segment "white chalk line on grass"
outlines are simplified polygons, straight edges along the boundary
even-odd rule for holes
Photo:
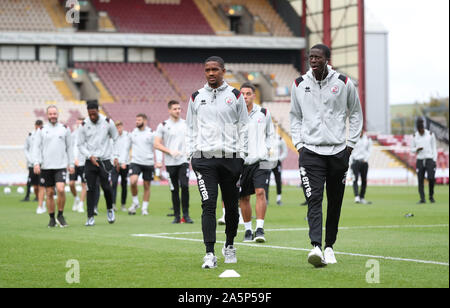
[[[449,263],[433,261],[413,259],[409,258],[402,258],[385,256],[381,256],[365,254],[342,252],[335,251],[335,255],[344,255],[369,258],[374,259],[379,259],[417,263],[449,266]],[[202,234],[202,232],[175,232],[173,233],[143,234],[131,234],[131,236],[140,237],[145,237],[174,240],[198,242],[203,242],[203,239],[194,239],[190,238],[174,237],[174,235],[185,235]],[[348,227],[340,227],[339,230],[368,229],[383,229],[406,228],[423,228],[444,227],[448,227],[448,224],[439,224],[435,225],[403,225],[381,226],[370,226]],[[234,243],[237,245],[260,248],[278,249],[283,250],[302,251],[309,252],[311,249],[302,248],[267,245],[262,244],[240,243]],[[285,229],[266,229],[266,232],[297,231],[308,231],[308,228],[289,228]],[[223,241],[217,241],[217,243],[226,243]]]

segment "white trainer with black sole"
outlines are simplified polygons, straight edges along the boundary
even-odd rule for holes
[[[326,266],[327,264],[325,260],[322,252],[320,248],[316,246],[315,246],[308,255],[308,262],[314,266],[314,267],[318,268]]]
[[[226,247],[224,246],[222,249],[222,253],[225,258],[224,263],[229,264],[237,263],[236,250],[237,249],[233,247],[235,246],[230,245]]]
[[[139,204],[135,204],[133,203],[128,210],[128,214],[130,215],[134,215],[136,214],[137,208],[138,210],[140,206]]]
[[[115,213],[113,209],[108,209],[107,212],[107,219],[109,223],[109,224],[113,224],[115,221]]]
[[[94,217],[88,217],[87,222],[86,221],[85,226],[90,227],[95,225],[95,221]]]
[[[217,257],[212,253],[207,253],[204,258],[204,262],[202,266],[203,269],[209,269],[216,268],[217,266]]]
[[[326,263],[329,264],[336,264],[337,262],[333,249],[331,247],[327,247],[324,251],[324,258]]]

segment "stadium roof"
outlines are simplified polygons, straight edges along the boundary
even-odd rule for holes
[[[268,37],[246,36],[219,36],[197,35],[173,35],[151,34],[134,34],[126,33],[122,34],[116,33],[65,33],[45,32],[41,33],[31,32],[0,32],[0,44],[41,45],[92,46],[109,46],[169,48],[234,48],[257,49],[277,49],[298,50],[306,48],[306,43],[304,38],[292,37]]]

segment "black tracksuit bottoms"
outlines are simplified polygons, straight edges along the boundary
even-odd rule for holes
[[[90,160],[86,160],[85,169],[85,176],[87,183],[87,217],[94,217],[94,209],[98,201],[99,189],[97,185],[99,179],[100,185],[104,192],[104,196],[106,201],[107,209],[112,209],[113,195],[112,187],[110,181],[111,174],[113,167],[109,160],[99,161],[100,167],[94,166]]]
[[[299,152],[299,164],[301,180],[303,189],[308,205],[308,212],[307,217],[309,225],[309,235],[312,245],[322,247],[322,226],[323,222],[322,207],[324,188],[326,184],[327,202],[326,234],[325,241],[325,247],[332,247],[336,241],[341,210],[345,187],[346,176],[349,166],[349,153],[346,149],[334,155],[327,156],[318,154],[303,147]]]
[[[424,182],[425,177],[425,173],[427,174],[427,178],[429,183],[429,198],[432,199],[434,198],[435,175],[436,171],[436,162],[432,159],[426,159],[420,160],[419,158],[416,162],[416,168],[418,179],[418,188],[421,201],[425,201]]]
[[[232,245],[237,232],[239,220],[239,201],[240,179],[243,168],[244,160],[240,158],[193,158],[191,162],[195,173],[202,202],[202,226],[203,238],[206,249],[206,253],[210,252],[214,253],[214,245],[216,241],[216,213],[218,193],[218,186],[220,186],[225,209],[225,215],[226,227],[225,232],[227,240],[225,245]]]
[[[189,175],[190,171],[188,162],[187,163],[175,166],[166,166],[167,171],[170,177],[170,185],[172,201],[174,212],[174,216],[179,219],[181,215],[180,204],[180,196],[179,191],[181,185],[181,202],[183,213],[183,217],[189,217]]]

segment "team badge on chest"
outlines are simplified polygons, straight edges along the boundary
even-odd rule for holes
[[[336,95],[338,94],[340,90],[338,86],[336,85],[331,88],[331,93]]]

